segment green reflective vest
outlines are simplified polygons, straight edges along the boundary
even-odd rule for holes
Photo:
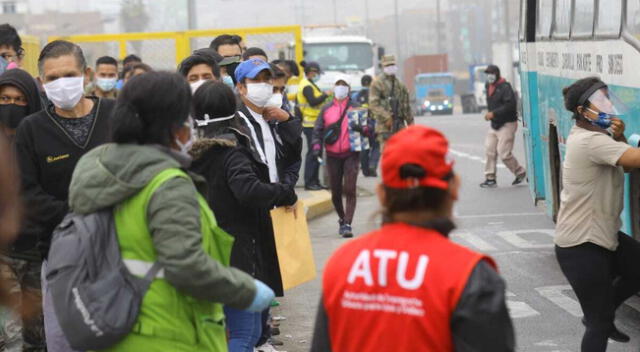
[[[176,352],[189,351],[227,351],[227,347],[223,308],[223,304],[199,300],[183,294],[166,281],[161,270],[144,297],[136,325],[133,330],[125,339],[106,351],[172,351]],[[154,177],[147,186],[137,194],[117,206],[114,213],[118,239],[123,260],[130,271],[135,275],[142,276],[157,259],[147,221],[147,206],[156,189],[165,182],[176,177],[190,178],[186,173],[178,169],[166,169]],[[198,194],[202,233],[202,246],[206,253],[226,266],[229,266],[233,238],[218,227],[213,213],[204,198]]]

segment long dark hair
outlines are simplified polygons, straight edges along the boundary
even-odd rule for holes
[[[112,122],[112,136],[115,143],[151,144],[158,144],[168,146],[173,142],[173,133],[185,123],[189,114],[191,98],[191,88],[185,79],[177,73],[159,72],[150,72],[143,75],[135,76],[124,86],[117,99]]]

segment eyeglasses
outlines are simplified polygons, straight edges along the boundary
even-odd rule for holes
[[[3,96],[0,96],[0,104],[4,105],[13,104],[22,106],[26,106],[27,102],[26,98],[22,97],[10,97],[5,95],[1,95]]]

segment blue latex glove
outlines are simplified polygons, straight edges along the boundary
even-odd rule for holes
[[[256,295],[253,300],[253,301],[249,307],[244,310],[254,312],[261,312],[269,308],[270,304],[275,297],[274,291],[262,282],[258,280],[254,280],[256,287]]]

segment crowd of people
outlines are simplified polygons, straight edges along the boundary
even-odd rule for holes
[[[133,324],[117,339],[87,350],[124,351],[275,351],[279,330],[269,311],[284,291],[270,211],[279,206],[294,214],[298,200],[295,188],[302,170],[305,190],[322,190],[319,167],[326,165],[332,201],[338,217],[338,236],[353,238],[358,176],[377,177],[380,157],[382,182],[378,187],[383,227],[346,244],[333,255],[326,266],[311,351],[514,351],[515,337],[505,301],[505,286],[493,259],[448,241],[460,184],[445,136],[430,127],[414,126],[408,91],[396,76],[397,66],[393,54],[381,58],[381,75],[362,77],[362,90],[355,92],[349,77],[340,74],[324,92],[316,83],[324,71],[317,62],[297,62],[269,59],[263,48],[247,47],[238,35],[221,35],[182,61],[175,72],[156,71],[133,54],[121,61],[106,55],[89,64],[80,46],[60,39],[49,43],[39,52],[37,78],[19,68],[24,52],[19,35],[10,25],[0,25],[0,155],[6,162],[0,165],[0,304],[9,307],[2,321],[2,348],[7,351],[78,351],[73,330],[59,319],[70,309],[81,310],[84,324],[102,335],[103,321],[93,318],[78,295],[73,307],[58,305],[61,273],[78,258],[54,255],[60,227],[68,230],[69,216],[89,216],[109,209],[126,276],[149,279]],[[625,143],[623,122],[616,117],[606,83],[591,77],[564,89],[565,104],[577,121],[567,142],[563,189],[555,254],[585,313],[583,351],[605,351],[607,338],[629,341],[613,324],[615,308],[640,288],[640,243],[619,232],[623,170],[640,167],[640,152]],[[527,174],[511,154],[517,122],[513,93],[495,65],[487,68],[489,100],[486,179],[481,187],[495,187],[498,154],[516,177],[514,184],[522,183]],[[102,294],[117,288],[111,281],[99,282]],[[303,135],[308,146],[303,158]],[[121,328],[116,321],[107,326]]]

